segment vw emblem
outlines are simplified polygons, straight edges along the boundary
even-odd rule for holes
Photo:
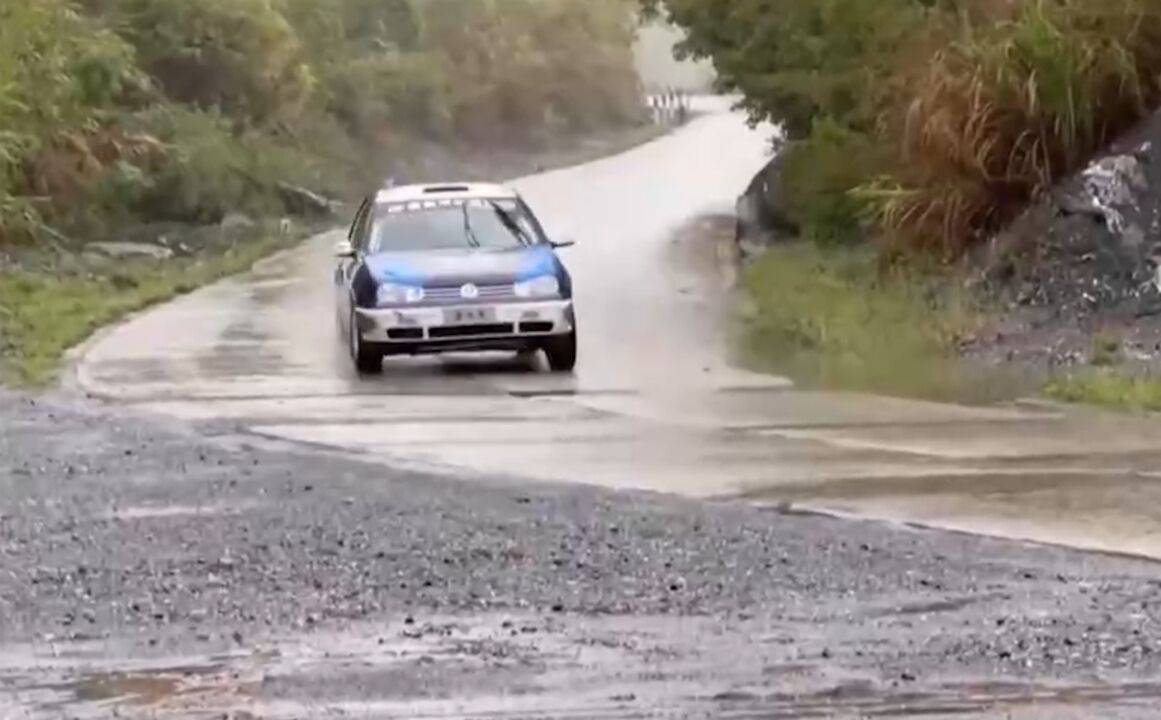
[[[476,299],[479,295],[479,290],[477,286],[471,283],[467,283],[461,287],[460,293],[462,298],[467,299]]]

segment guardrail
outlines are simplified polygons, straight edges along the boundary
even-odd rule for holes
[[[671,91],[659,93],[651,93],[646,96],[646,101],[652,115],[654,123],[664,127],[671,127],[683,125],[690,118],[690,100],[688,94],[682,91]]]

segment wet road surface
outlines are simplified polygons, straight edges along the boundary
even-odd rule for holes
[[[329,285],[333,234],[261,265],[253,274],[200,291],[113,330],[87,349],[76,368],[80,387],[92,393],[186,419],[231,419],[256,435],[352,450],[396,464],[461,473],[465,478],[491,474],[714,497],[740,496],[771,503],[793,502],[830,511],[1161,557],[1161,433],[1161,424],[1112,416],[1023,408],[972,408],[795,390],[783,379],[742,372],[730,367],[721,317],[727,294],[726,262],[703,250],[691,253],[678,241],[698,218],[732,210],[733,197],[765,160],[769,130],[749,130],[721,99],[700,100],[707,114],[674,134],[611,159],[515,181],[555,237],[576,237],[580,245],[563,252],[576,281],[581,356],[575,377],[556,376],[504,356],[390,360],[384,378],[357,378],[337,338]]]
[[[0,719],[117,718],[159,720],[240,718],[897,718],[1154,719],[1161,698],[1161,582],[1155,564],[969,536],[797,514],[743,503],[490,478],[466,482],[294,446],[274,447],[221,426],[216,434],[157,417],[65,399],[25,398],[0,394]]]
[[[972,408],[796,390],[787,381],[731,369],[720,319],[725,300],[721,277],[688,258],[674,241],[694,218],[724,212],[763,160],[764,134],[719,111],[662,140],[606,161],[516,181],[551,230],[581,242],[564,255],[577,282],[581,357],[575,377],[556,376],[504,356],[389,361],[383,378],[356,378],[336,336],[328,285],[333,237],[322,237],[243,276],[200,291],[101,334],[78,358],[75,381],[82,390],[116,402],[105,410],[1,397],[0,510],[0,704],[17,717],[125,717],[561,717],[864,717],[1147,718],[1161,702],[1161,591],[1153,563],[798,513],[793,505],[1161,554],[1149,504],[1159,431],[1130,419],[1024,407]]]

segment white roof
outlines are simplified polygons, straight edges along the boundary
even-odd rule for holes
[[[517,192],[503,185],[491,183],[464,183],[440,183],[404,185],[381,189],[376,196],[376,203],[403,202],[418,200],[445,199],[502,198],[517,198]]]

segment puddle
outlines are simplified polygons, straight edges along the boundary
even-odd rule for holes
[[[522,399],[550,398],[592,396],[636,396],[639,391],[622,389],[600,390],[572,388],[563,388],[561,389],[529,390],[512,390],[507,393],[510,397]]]
[[[190,689],[186,687],[188,676],[196,672],[206,672],[200,669],[196,671],[186,670],[174,670],[167,673],[147,674],[101,674],[90,676],[78,681],[68,688],[77,700],[90,702],[115,700],[136,705],[156,705],[187,693]]]
[[[257,502],[244,502],[238,501],[229,506],[219,505],[193,506],[179,505],[155,506],[138,506],[115,509],[106,515],[106,519],[123,520],[155,519],[160,518],[239,515],[244,512],[262,506]]]
[[[236,378],[240,376],[280,376],[293,367],[286,357],[271,347],[258,348],[247,345],[240,346],[218,345],[210,352],[194,357],[198,376],[208,380]]]
[[[1153,707],[1161,697],[1158,683],[1125,684],[945,681],[917,677],[902,684],[853,670],[802,662],[795,649],[755,641],[754,628],[725,631],[717,620],[627,617],[593,618],[490,614],[467,617],[433,617],[271,638],[261,642],[263,651],[216,658],[137,661],[92,658],[11,674],[0,669],[0,686],[16,690],[25,718],[146,718],[154,720],[200,717],[309,718],[343,716],[364,717],[717,717],[778,719],[848,717],[1005,717],[1049,720],[1079,710],[1104,718],[1110,708]],[[804,634],[785,627],[802,641]]]
[[[1161,685],[1150,683],[1118,685],[1064,686],[1058,687],[996,683],[964,685],[949,685],[935,690],[895,691],[885,693],[869,685],[845,686],[803,696],[774,695],[763,698],[751,696],[747,704],[756,710],[762,708],[762,718],[769,720],[845,717],[852,712],[861,718],[889,718],[918,717],[945,718],[959,716],[1016,718],[1021,710],[1036,710],[1034,717],[1046,719],[1060,717],[1059,713],[1100,704],[1106,706],[1124,706],[1129,703],[1161,700]]]
[[[262,343],[272,339],[270,333],[260,328],[254,323],[248,320],[230,325],[221,332],[220,339],[221,344],[253,345]]]
[[[209,699],[219,705],[225,701],[233,705],[255,696],[254,688],[238,679],[238,674],[228,672],[225,665],[207,663],[148,669],[86,671],[78,669],[66,675],[57,674],[56,679],[5,677],[3,685],[16,690],[26,718],[43,717],[97,718],[118,717],[132,717],[143,710],[152,718],[156,712],[177,707],[190,708]]]

